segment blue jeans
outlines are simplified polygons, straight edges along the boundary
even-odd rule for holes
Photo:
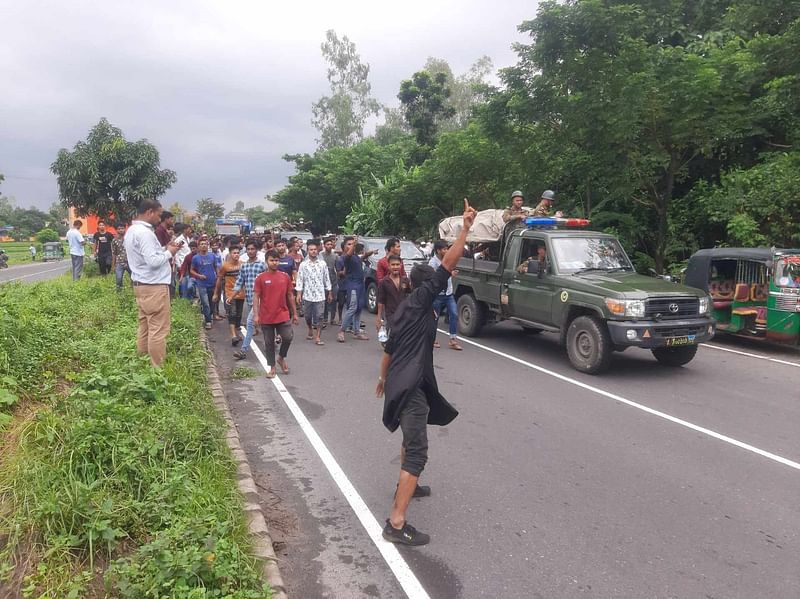
[[[358,299],[358,294],[356,290],[350,290],[348,294],[348,300],[345,312],[342,319],[341,330],[346,331],[349,327],[355,335],[359,334],[360,330],[360,316],[361,310]]]
[[[457,308],[454,296],[452,295],[438,295],[434,300],[433,307],[437,320],[445,308],[447,309],[449,322],[449,333],[451,338],[455,338],[457,333]]]
[[[191,300],[196,297],[195,289],[196,287],[194,279],[188,276],[184,276],[181,281],[180,285],[182,298]]]
[[[123,286],[124,277],[124,273],[127,271],[130,276],[130,269],[126,265],[118,264],[115,265],[115,274],[116,286],[117,290],[122,290]]]
[[[213,288],[202,285],[198,285],[196,287],[200,300],[203,317],[206,323],[212,323],[211,300],[211,296],[213,293]]]
[[[254,333],[254,315],[253,306],[245,301],[246,306],[248,311],[248,315],[246,321],[246,332],[240,348],[240,350],[243,354],[247,352],[251,343]]]

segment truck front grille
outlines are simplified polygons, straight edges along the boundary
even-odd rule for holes
[[[654,298],[646,300],[645,318],[654,318],[659,317],[663,319],[680,318],[690,316],[697,316],[699,313],[699,298]]]

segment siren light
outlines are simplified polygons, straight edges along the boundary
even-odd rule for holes
[[[589,219],[573,218],[547,217],[527,217],[524,222],[526,226],[530,227],[541,226],[555,226],[578,227],[584,227],[589,225],[591,221]]]

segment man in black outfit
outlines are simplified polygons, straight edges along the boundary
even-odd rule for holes
[[[104,276],[110,273],[112,262],[112,249],[113,235],[106,230],[106,226],[104,222],[100,221],[94,237],[94,251],[99,269],[99,273]]]
[[[379,398],[385,393],[383,423],[392,433],[400,426],[403,434],[401,453],[401,471],[392,511],[383,530],[383,538],[391,542],[409,545],[424,545],[430,541],[430,536],[417,530],[406,521],[406,512],[412,496],[425,496],[430,494],[430,488],[418,486],[418,479],[427,461],[427,424],[446,425],[459,414],[439,392],[433,366],[433,344],[436,333],[433,304],[439,293],[447,287],[448,280],[462,254],[467,234],[477,213],[464,199],[463,226],[459,236],[441,260],[441,265],[435,270],[427,265],[416,265],[410,275],[412,292],[400,305],[394,315],[391,335],[385,347],[376,392]]]

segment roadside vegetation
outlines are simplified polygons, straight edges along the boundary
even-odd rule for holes
[[[224,441],[224,426],[213,405],[205,377],[205,351],[197,340],[199,320],[187,302],[175,301],[168,359],[160,371],[135,355],[136,307],[130,289],[116,295],[112,278],[85,278],[76,284],[63,277],[42,283],[0,285],[0,483],[0,596],[47,597],[230,597],[244,599],[270,596],[260,579],[256,561],[251,558],[241,499],[235,486],[235,467]]]
[[[37,262],[41,262],[43,249],[41,243],[37,241],[32,242],[28,241],[16,241],[12,242],[0,242],[0,249],[5,250],[9,257],[8,266],[33,263],[29,250],[30,245],[33,243],[37,250]],[[66,244],[63,244],[67,260],[69,258],[68,251]]]

